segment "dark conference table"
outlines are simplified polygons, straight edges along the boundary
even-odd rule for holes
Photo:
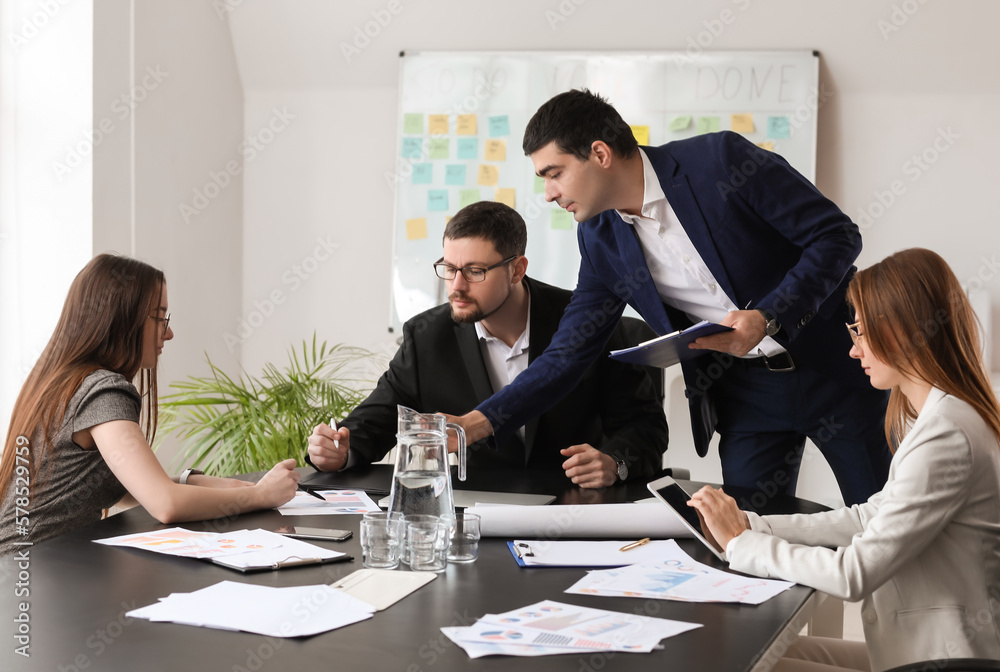
[[[322,668],[414,672],[465,670],[573,671],[678,669],[720,672],[769,669],[806,623],[819,600],[819,593],[799,585],[760,605],[713,604],[575,595],[562,593],[583,575],[584,569],[520,569],[506,548],[505,539],[483,538],[477,563],[452,565],[434,581],[368,620],[307,638],[277,639],[259,635],[127,618],[124,613],[176,592],[191,592],[225,580],[272,586],[329,584],[361,568],[357,516],[284,516],[273,510],[181,526],[217,532],[294,524],[352,529],[355,537],[345,542],[312,542],[355,556],[354,562],[294,568],[246,575],[207,562],[97,544],[91,540],[164,528],[139,506],[83,529],[31,547],[26,582],[13,556],[0,557],[0,642],[0,670],[101,671],[144,672],[156,670],[303,671]],[[703,624],[701,628],[662,641],[663,649],[648,654],[594,653],[520,658],[497,656],[472,660],[438,630],[443,626],[472,624],[479,616],[523,607],[544,599]],[[508,475],[506,491],[558,494],[557,503],[601,503],[629,501],[647,496],[644,483],[622,484],[599,492],[574,488],[561,474],[519,473]],[[389,465],[334,475],[345,488],[388,488],[391,472]],[[821,511],[826,507],[799,499],[779,496],[756,502],[761,513]],[[15,654],[17,602],[28,601],[30,658]],[[679,540],[681,547],[700,562],[720,566],[717,560],[693,540]],[[464,489],[489,491],[492,476],[455,484]],[[14,597],[18,582],[28,584],[29,597]]]

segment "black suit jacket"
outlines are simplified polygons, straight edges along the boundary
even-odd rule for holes
[[[497,448],[490,439],[469,446],[469,468],[481,470],[494,466],[560,469],[565,457],[558,452],[567,446],[588,443],[608,454],[624,459],[629,468],[629,478],[649,477],[660,470],[667,445],[667,427],[663,409],[644,369],[616,362],[604,356],[587,370],[571,392],[548,412],[527,422],[523,444],[515,434]],[[422,412],[441,412],[462,416],[494,394],[474,325],[453,322],[448,303],[419,314],[403,325],[403,342],[372,394],[340,424],[351,431],[352,461],[366,463],[377,461],[396,445],[397,403]],[[530,294],[531,331],[528,361],[533,361],[547,346],[573,293],[525,277],[524,282]],[[609,342],[609,349],[629,347],[624,331],[619,325]]]

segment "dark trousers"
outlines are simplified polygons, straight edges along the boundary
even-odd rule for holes
[[[720,454],[725,484],[752,488],[769,497],[775,494],[795,494],[809,500],[809,492],[795,492],[805,439],[810,438],[815,443],[831,467],[847,505],[863,502],[883,487],[886,481],[891,457],[884,435],[884,422],[888,393],[880,390],[848,387],[802,366],[791,372],[774,372],[736,360],[709,390],[715,404],[718,418],[717,430],[720,435]]]

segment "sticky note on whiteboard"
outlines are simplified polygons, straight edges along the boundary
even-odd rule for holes
[[[479,166],[477,184],[481,186],[496,186],[499,178],[499,172],[496,166],[481,164]]]
[[[545,191],[545,186],[544,179],[536,175],[534,177],[534,193],[539,194],[543,194]]]
[[[419,113],[408,113],[404,115],[403,132],[407,134],[423,134],[423,114]]]
[[[631,125],[630,127],[636,140],[639,145],[649,145],[650,133],[650,127],[647,125]]]
[[[731,130],[740,133],[753,133],[755,129],[754,127],[753,114],[731,114]]]
[[[492,161],[506,161],[506,140],[491,139],[486,141],[485,146],[485,160]]]
[[[489,133],[490,137],[495,137],[508,136],[510,133],[508,115],[489,116]]]
[[[431,138],[429,141],[429,159],[449,159],[450,142],[448,138]]]
[[[466,164],[448,164],[445,168],[445,184],[451,186],[464,186],[466,179]]]
[[[457,116],[456,131],[456,135],[476,135],[477,131],[477,118],[475,114],[465,114]]]
[[[669,128],[672,131],[681,131],[690,127],[692,119],[692,115],[684,115],[675,117],[670,121]]]
[[[448,207],[448,190],[428,190],[428,202],[427,209],[431,212],[440,212],[447,211]]]
[[[782,116],[776,117],[768,117],[767,137],[773,139],[788,139],[790,136],[790,126],[788,117]]]
[[[513,188],[496,188],[494,200],[497,202],[502,203],[512,208],[515,208],[516,190]]]
[[[417,159],[422,158],[423,146],[421,138],[405,137],[402,140],[402,144],[401,157],[404,158]]]
[[[460,202],[458,207],[462,208],[477,202],[481,200],[480,190],[477,188],[472,188],[470,189],[464,189],[460,190],[459,195]]]
[[[774,143],[771,141],[766,141],[762,142],[758,142],[754,144],[759,147],[768,151],[774,152]]]
[[[706,116],[704,117],[699,117],[697,127],[698,132],[701,133],[718,132],[720,129],[720,119],[716,116]]]
[[[426,218],[415,218],[406,220],[406,235],[408,240],[414,240],[425,239],[428,237],[427,233]]]
[[[573,221],[574,221],[572,214],[565,210],[557,207],[551,210],[551,218],[550,222],[552,230],[572,230]]]
[[[478,138],[459,138],[457,148],[457,159],[475,160],[477,158],[478,150]]]
[[[434,135],[447,135],[449,131],[448,122],[448,115],[429,115],[429,134]]]
[[[412,184],[432,184],[433,168],[431,163],[415,163],[413,167]]]

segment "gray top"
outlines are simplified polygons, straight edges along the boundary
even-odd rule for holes
[[[39,542],[100,520],[103,509],[111,507],[128,492],[114,475],[97,448],[85,450],[72,441],[72,433],[114,420],[127,420],[138,423],[141,406],[140,397],[135,387],[121,375],[107,370],[97,370],[86,377],[68,404],[65,414],[51,444],[41,451],[42,433],[37,431],[31,442],[31,457],[34,467],[34,476],[26,508],[29,530],[27,535],[20,534],[15,518],[21,518],[25,513],[16,511],[17,501],[15,486],[24,486],[24,478],[19,483],[16,474],[8,486],[0,511],[0,556],[24,547],[12,546],[15,541]]]

